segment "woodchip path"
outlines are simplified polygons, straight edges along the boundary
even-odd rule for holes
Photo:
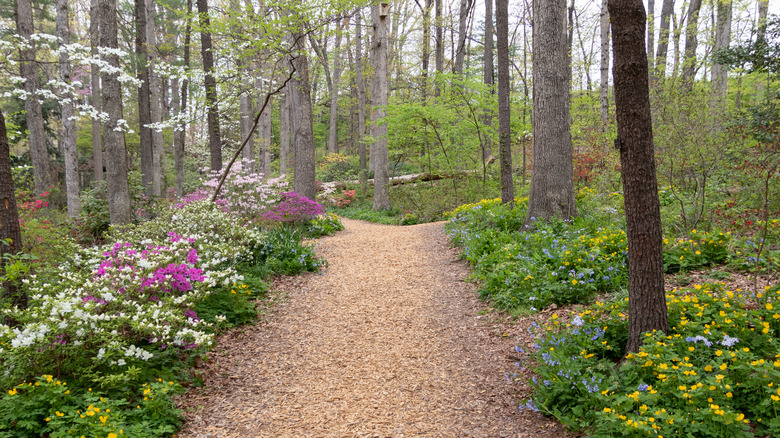
[[[514,341],[484,314],[471,284],[463,281],[468,273],[465,263],[456,260],[457,251],[449,247],[441,222],[400,228],[344,219],[346,230],[318,241],[318,251],[330,264],[323,274],[308,274],[281,281],[275,286],[288,295],[264,322],[223,336],[207,362],[199,366],[206,386],[190,390],[181,400],[187,420],[178,437],[528,437],[565,435],[560,426],[532,411],[516,409],[525,386],[509,383],[504,373],[515,372]]]

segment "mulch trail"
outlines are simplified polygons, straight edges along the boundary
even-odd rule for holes
[[[273,287],[287,295],[263,322],[224,334],[207,360],[196,371],[204,377],[205,387],[192,389],[179,399],[187,420],[178,437],[506,437],[569,436],[562,426],[535,412],[516,407],[530,392],[524,383],[510,383],[506,373],[530,376],[528,357],[514,351],[514,346],[534,344],[525,330],[531,319],[511,322],[486,308],[477,298],[473,284],[466,282],[468,266],[457,259],[457,250],[450,248],[441,223],[400,227],[345,220],[346,230],[318,241],[317,251],[330,262],[325,272],[281,279]]]

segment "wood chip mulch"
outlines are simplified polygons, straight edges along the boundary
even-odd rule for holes
[[[179,401],[187,420],[177,437],[571,437],[559,424],[530,410],[516,407],[531,391],[524,383],[512,383],[505,375],[517,373],[520,382],[530,374],[529,356],[514,351],[515,345],[528,346],[534,342],[525,330],[532,318],[511,321],[487,309],[477,298],[473,284],[466,282],[468,266],[457,259],[457,250],[450,248],[441,223],[402,227],[345,220],[346,230],[318,241],[317,251],[330,262],[326,271],[278,280],[273,287],[287,295],[260,324],[232,331],[222,337],[205,362],[196,371],[202,374],[206,386],[189,390]]]

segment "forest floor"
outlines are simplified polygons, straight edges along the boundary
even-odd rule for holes
[[[261,323],[228,332],[195,372],[203,376],[205,386],[191,389],[179,400],[187,421],[177,437],[571,437],[561,425],[529,409],[518,409],[518,404],[532,393],[525,383],[531,376],[530,357],[513,349],[518,345],[528,350],[535,343],[526,330],[531,323],[548,318],[544,313],[514,320],[492,311],[478,299],[474,285],[466,281],[470,269],[465,262],[459,261],[440,222],[406,227],[381,225],[345,219],[346,230],[318,241],[317,252],[330,263],[325,271],[281,279],[273,287],[285,296]],[[518,375],[517,383],[511,382],[506,373]]]

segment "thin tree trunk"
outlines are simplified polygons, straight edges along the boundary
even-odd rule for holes
[[[422,64],[422,83],[421,87],[422,93],[422,101],[425,105],[427,101],[427,94],[429,71],[429,61],[431,48],[430,45],[430,29],[431,25],[430,14],[434,0],[425,0],[425,5],[423,11],[423,38],[422,45],[423,43]],[[377,27],[375,23],[373,27]]]
[[[493,94],[494,77],[493,40],[493,26],[494,22],[493,5],[494,0],[485,0],[485,25],[484,46],[483,59],[484,57],[483,72],[483,82],[487,87],[489,93]],[[486,136],[482,145],[482,162],[486,162],[492,153],[492,144],[490,136]],[[490,111],[486,111],[483,120],[486,130],[490,130],[492,126],[492,115]]]
[[[607,5],[608,0],[602,0],[600,20],[601,49],[600,78],[600,116],[603,127],[601,129],[606,129],[606,124],[609,119],[609,73],[610,51],[609,41],[610,39],[610,32],[609,15]]]
[[[270,153],[272,134],[272,126],[271,109],[273,102],[273,98],[272,96],[268,102],[267,108],[260,117],[258,133],[259,137],[258,160],[258,172],[261,172],[264,176],[266,178],[270,177],[271,170]],[[262,101],[258,103],[262,106]]]
[[[533,76],[534,80],[533,95],[533,168],[526,225],[532,225],[535,220],[546,219],[555,216],[566,219],[576,216],[576,208],[573,183],[572,150],[570,127],[568,79],[567,69],[560,66],[566,65],[566,0],[551,0],[544,2],[534,2],[533,7],[534,24],[533,29]]]
[[[251,87],[242,87],[239,91],[239,122],[241,139],[248,139],[247,143],[242,150],[242,169],[246,172],[252,172],[255,166],[254,145],[253,137],[251,132],[254,118],[254,114],[251,95],[249,90],[254,89]],[[239,0],[231,0],[231,12],[234,16],[233,19],[232,33],[238,38],[242,35],[242,30],[240,26],[236,24],[245,11],[242,11]],[[252,76],[254,72],[247,61],[243,53],[238,53],[235,60],[237,69],[248,77]]]
[[[125,224],[132,221],[132,215],[128,183],[128,169],[127,152],[124,140],[123,128],[118,122],[122,117],[122,100],[121,85],[118,79],[119,63],[118,54],[104,54],[101,59],[109,65],[114,68],[116,72],[101,72],[103,110],[108,114],[108,119],[105,123],[106,173],[108,205],[111,224]],[[117,25],[117,11],[116,0],[98,0],[100,7],[100,47],[118,50]]]
[[[146,32],[147,54],[149,73],[149,78],[151,119],[153,124],[160,124],[162,120],[162,111],[160,93],[160,81],[155,68],[157,55],[156,54],[156,47],[155,0],[146,0]],[[162,130],[158,128],[152,130],[152,169],[153,173],[152,186],[152,194],[156,197],[160,197],[162,193],[163,180],[164,174],[163,162],[164,158],[164,146]]]
[[[210,162],[212,171],[220,171],[222,167],[222,153],[221,149],[222,145],[219,123],[217,88],[217,84],[214,75],[214,59],[213,55],[209,13],[208,0],[197,0],[198,11],[201,29],[201,50],[204,74],[204,83],[206,98],[206,105],[208,110],[207,119],[209,138]]]
[[[366,146],[364,138],[365,132],[365,110],[366,106],[365,85],[365,80],[363,76],[362,33],[362,17],[361,10],[358,8],[355,15],[356,26],[355,49],[356,47],[355,64],[356,83],[358,98],[357,102],[358,110],[358,148],[360,159],[360,182],[365,194],[367,187],[367,176],[368,170],[367,163],[368,165]]]
[[[292,95],[291,104],[293,115],[293,145],[294,151],[293,164],[294,180],[293,185],[294,191],[312,200],[316,199],[315,163],[314,159],[315,149],[313,131],[313,120],[311,94],[311,86],[309,80],[309,64],[306,56],[305,37],[303,33],[294,33],[296,59],[292,60],[296,70],[295,75],[288,85]]]
[[[20,49],[21,60],[20,65],[21,75],[24,79],[24,90],[27,96],[24,100],[24,105],[29,136],[30,152],[33,168],[35,194],[40,194],[49,190],[51,179],[49,157],[46,142],[41,104],[38,94],[39,83],[35,43],[30,40],[30,36],[34,33],[33,12],[31,0],[16,0],[16,17],[18,34],[31,44],[27,47]]]
[[[290,134],[291,130],[290,123],[290,107],[289,103],[290,99],[290,90],[288,86],[284,92],[280,99],[280,158],[280,175],[286,175],[289,171],[290,151],[291,153]]]
[[[663,80],[665,77],[667,58],[668,47],[670,32],[670,20],[674,10],[674,0],[664,0],[662,6],[658,45],[655,62],[655,76],[656,80]]]
[[[696,71],[696,62],[697,64],[696,53],[698,42],[697,36],[698,30],[697,28],[698,24],[699,13],[702,4],[702,0],[691,0],[687,14],[688,20],[688,24],[686,28],[686,41],[683,59],[682,84],[682,88],[686,91],[692,90],[694,78]]]
[[[331,82],[332,86],[330,96],[330,104],[329,136],[327,149],[329,153],[338,153],[338,94],[341,71],[341,58],[340,49],[342,38],[342,24],[337,22],[337,32],[335,38],[333,54],[333,69]]]
[[[0,198],[2,202],[0,206],[0,238],[3,242],[0,246],[0,271],[4,276],[6,264],[10,262],[5,256],[18,254],[22,249],[22,238],[10,160],[10,148],[7,134],[5,118],[0,110]],[[22,309],[27,307],[28,298],[23,290],[18,290],[15,283],[10,281],[4,283],[2,297],[12,305]],[[5,324],[11,326],[16,322],[7,317],[0,320]]]
[[[460,7],[458,30],[458,40],[454,64],[453,72],[457,75],[463,76],[465,50],[467,21],[473,4],[474,4],[473,0],[461,0]]]
[[[758,0],[758,9],[757,32],[757,41],[761,41],[765,40],[766,30],[766,25],[768,12],[769,0]]]
[[[627,350],[635,353],[643,343],[641,333],[655,330],[668,333],[668,317],[665,299],[660,208],[657,188],[649,95],[648,72],[644,37],[645,15],[642,0],[610,0],[609,4],[614,40],[614,80],[617,122],[623,180],[627,226],[629,281],[629,336]]]
[[[496,22],[498,77],[498,102],[499,124],[499,139],[502,203],[513,205],[514,201],[514,193],[511,146],[510,90],[509,75],[509,47],[508,0],[496,0]]]
[[[60,96],[62,100],[61,112],[62,126],[59,136],[63,146],[63,155],[65,171],[65,181],[67,200],[67,209],[69,217],[77,217],[80,213],[78,158],[78,153],[76,145],[76,123],[74,115],[74,109],[73,96],[67,91]],[[61,45],[69,45],[70,37],[68,6],[67,0],[57,0],[56,6],[57,10],[56,32]],[[67,53],[63,51],[60,55],[60,81],[66,84],[71,84],[71,68]]]
[[[135,22],[136,26],[135,39],[135,46],[137,62],[137,77],[141,83],[138,88],[138,106],[141,172],[142,185],[147,196],[153,196],[153,186],[154,172],[153,168],[154,154],[152,135],[152,129],[148,126],[152,123],[151,106],[151,97],[149,67],[149,63],[147,51],[147,17],[145,0],[135,0]]]
[[[716,51],[728,48],[730,43],[732,22],[732,0],[721,0],[717,2],[717,10],[716,35],[714,50]],[[728,86],[728,70],[726,66],[720,64],[714,63],[712,67],[712,83],[713,99],[720,105],[725,104],[725,102]]]
[[[685,15],[681,15],[678,23],[676,14],[673,12],[672,16],[673,36],[673,45],[674,49],[673,58],[673,64],[672,77],[677,78],[680,70],[681,42],[682,30],[685,20]],[[687,6],[687,0],[683,0],[682,10],[685,10]]]
[[[435,96],[438,97],[441,93],[441,88],[439,74],[443,73],[444,55],[443,15],[443,4],[442,0],[435,0],[435,65],[437,76],[435,82]]]
[[[182,115],[186,116],[187,112],[189,80],[185,77],[182,82],[181,89],[181,105],[179,113],[180,121],[176,132],[174,143],[174,155],[177,183],[177,192],[178,196],[184,196],[184,168],[183,164],[186,128],[186,123],[181,119]],[[189,73],[190,61],[191,24],[192,0],[187,0],[187,21],[185,27],[184,52],[184,68]]]
[[[376,4],[371,6],[372,22],[374,35],[373,37],[372,58],[374,70],[374,75],[372,83],[371,133],[374,143],[374,187],[373,210],[386,210],[390,209],[389,189],[387,127],[386,122],[381,121],[385,116],[385,107],[388,101],[387,64],[387,46],[388,40],[387,36],[386,17],[382,10],[382,6]]]
[[[649,71],[652,72],[655,70],[654,63],[654,54],[655,44],[654,40],[655,24],[655,0],[648,0],[647,19],[647,44],[646,49]],[[653,85],[651,77],[650,82],[651,87]]]
[[[102,147],[102,124],[99,119],[93,117],[92,122],[93,167],[94,177],[95,181],[103,180],[103,168],[104,164]],[[94,57],[98,56],[99,34],[99,25],[98,0],[91,0],[90,7],[90,32],[91,54]],[[101,109],[100,82],[100,75],[98,67],[91,65],[91,104],[97,114]]]

